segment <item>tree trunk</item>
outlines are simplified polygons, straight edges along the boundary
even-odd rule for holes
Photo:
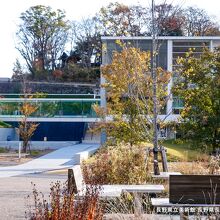
[[[155,9],[154,0],[152,0],[152,42],[151,61],[151,71],[153,82],[153,131],[154,129],[153,141],[154,149],[153,147],[154,159],[154,173],[155,175],[159,175],[160,174],[159,170],[158,161],[158,139],[157,122],[157,118],[158,114],[157,109],[157,84],[156,65],[156,39],[155,20],[155,15],[154,11]]]
[[[23,150],[22,148],[23,153],[27,153],[28,140],[23,140]]]

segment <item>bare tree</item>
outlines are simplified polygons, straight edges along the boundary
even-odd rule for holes
[[[91,18],[86,19],[83,19],[79,22],[74,22],[72,26],[72,34],[75,41],[74,47],[72,48],[72,52],[79,55],[81,59],[82,65],[85,67],[89,67],[91,66],[92,58],[94,59],[94,63],[100,63],[101,53],[101,34],[97,24],[96,18]]]
[[[215,35],[219,35],[219,27],[216,23],[212,21],[211,17],[209,16],[205,10],[195,7],[188,7],[188,8],[184,10],[184,15],[185,19],[184,26],[184,32],[186,36],[198,36]]]

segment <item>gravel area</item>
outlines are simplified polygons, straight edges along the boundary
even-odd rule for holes
[[[34,158],[21,158],[19,161],[18,157],[12,156],[4,156],[0,154],[0,167],[11,166],[13,166],[17,165],[22,164],[29,161],[33,159]]]
[[[34,200],[28,200],[27,197],[28,195],[32,195],[32,188],[31,181],[35,184],[38,191],[40,191],[45,195],[49,195],[50,186],[51,182],[55,182],[58,180],[64,183],[67,179],[67,175],[58,175],[38,174],[33,174],[33,175],[14,177],[4,178],[0,178],[0,220],[4,220],[25,219],[25,212],[27,209],[27,204],[31,204]]]

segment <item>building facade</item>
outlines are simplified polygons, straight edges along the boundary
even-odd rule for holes
[[[41,141],[45,140],[52,141],[80,141],[84,138],[89,123],[93,123],[98,120],[95,112],[92,107],[93,103],[94,104],[100,105],[100,99],[99,95],[95,94],[44,94],[43,98],[36,94],[32,94],[30,98],[24,98],[24,94],[15,94],[9,93],[5,94],[1,93],[0,96],[0,121],[3,121],[11,125],[15,128],[18,127],[18,124],[24,117],[20,111],[20,109],[24,102],[30,103],[38,109],[28,117],[27,121],[35,122],[39,124],[36,131],[31,139],[33,141]],[[5,139],[0,137],[0,141]],[[11,140],[16,140],[12,136]]]
[[[175,71],[178,66],[177,61],[177,57],[184,57],[191,47],[193,50],[194,56],[199,57],[205,48],[209,48],[212,52],[215,48],[220,46],[220,37],[214,37],[210,36],[202,37],[191,37],[166,36],[162,37],[158,37],[157,40],[158,47],[157,56],[157,65],[170,72],[172,72],[172,78],[169,83],[167,87],[169,98],[166,104],[166,115],[159,115],[159,118],[163,119],[167,121],[177,121],[180,115],[181,109],[183,109],[183,102],[180,98],[172,96],[171,89],[173,84],[178,77],[178,75]],[[110,64],[112,59],[113,51],[122,51],[122,47],[115,41],[121,40],[120,41],[131,46],[139,48],[144,51],[151,51],[152,45],[152,37],[102,37],[102,65]],[[171,133],[167,127],[166,130],[159,133],[162,138],[173,138],[175,134]],[[106,105],[106,97],[105,90],[101,88],[101,104],[104,108]],[[101,76],[101,83],[105,83],[105,79]]]

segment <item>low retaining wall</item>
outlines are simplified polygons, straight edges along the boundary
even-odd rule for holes
[[[98,150],[98,149],[97,145],[96,147],[94,146],[90,146],[85,150],[75,154],[73,158],[75,164],[81,164],[82,161],[87,159],[92,155]]]

